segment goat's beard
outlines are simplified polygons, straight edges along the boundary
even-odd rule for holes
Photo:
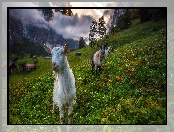
[[[61,70],[57,67],[53,67],[52,70],[55,72],[59,72]]]
[[[64,71],[64,68],[62,67],[55,67],[53,70],[54,72],[59,73],[62,71]]]
[[[53,72],[54,71],[57,71],[58,67],[54,67],[56,66],[52,67]]]

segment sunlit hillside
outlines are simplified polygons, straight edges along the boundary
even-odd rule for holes
[[[67,56],[70,66],[74,74],[76,82],[77,99],[73,111],[73,124],[166,124],[166,93],[167,89],[166,84],[166,46],[167,48],[166,40],[166,36],[161,34],[162,30],[166,31],[166,21],[162,19],[155,25],[157,30],[153,32],[153,27],[154,23],[152,21],[146,22],[142,24],[139,19],[132,21],[131,28],[118,33],[108,35],[108,38],[105,38],[97,42],[99,45],[107,42],[109,46],[114,47],[114,51],[108,55],[102,69],[101,73],[97,76],[91,72],[91,55],[99,49],[96,45],[94,48],[88,46],[84,48],[68,53]],[[59,124],[59,112],[57,108],[54,114],[51,113],[52,107],[53,77],[51,67],[51,60],[49,59],[38,58],[38,68],[34,71],[28,73],[24,73],[20,75],[15,74],[10,77],[9,98],[9,124]],[[75,56],[75,52],[81,52],[82,56]]]

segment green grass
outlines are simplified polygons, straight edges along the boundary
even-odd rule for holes
[[[166,124],[166,47],[166,38],[160,34],[160,30],[162,29],[166,30],[166,22],[162,20],[156,24],[157,31],[152,32],[153,27],[153,23],[151,22],[140,24],[138,19],[133,22],[132,27],[120,33],[109,35],[109,39],[99,41],[98,44],[107,41],[111,45],[115,47],[115,50],[109,54],[103,66],[102,72],[97,77],[91,73],[90,59],[92,54],[99,49],[96,47],[92,48],[88,47],[77,50],[83,53],[81,56],[75,56],[75,51],[67,54],[68,60],[74,74],[76,82],[77,96],[76,104],[75,104],[73,112],[73,123],[76,124]],[[51,60],[46,60],[42,58],[39,58],[39,64],[36,70],[29,73],[17,74],[11,76],[10,84],[9,103],[9,120],[11,124],[59,124],[59,112],[57,108],[55,114],[51,114],[52,106],[53,76],[52,77]]]
[[[51,65],[51,59],[46,59],[42,57],[38,57],[37,60],[38,58],[38,63],[36,65],[36,70],[34,70],[30,72],[22,72],[14,71],[13,75],[9,78],[9,83],[12,84],[17,82],[23,79],[27,79],[34,78],[41,75],[42,74],[46,74],[48,72],[52,72]],[[31,58],[23,58],[25,59],[20,59],[17,61],[17,65],[22,62],[26,61],[26,63],[29,63],[34,64],[34,60]]]

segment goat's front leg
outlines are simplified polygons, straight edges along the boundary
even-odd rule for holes
[[[97,69],[98,69],[97,65],[95,65],[96,77],[97,75]]]
[[[92,65],[92,73],[94,69],[94,65]]]
[[[91,61],[92,73],[93,71],[95,66],[93,60]]]
[[[102,66],[99,66],[99,72],[101,72],[102,68]]]
[[[59,106],[60,118],[60,123],[63,124],[64,120],[64,116],[65,106],[62,104],[63,105]]]
[[[68,106],[68,124],[71,124],[72,116],[72,109],[73,105],[69,105],[71,106]]]

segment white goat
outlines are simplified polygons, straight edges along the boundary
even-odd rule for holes
[[[60,121],[62,125],[64,121],[65,106],[68,106],[68,124],[72,123],[71,122],[73,106],[75,102],[76,95],[75,80],[74,76],[71,69],[70,70],[69,66],[66,55],[65,55],[68,50],[69,46],[69,45],[67,42],[64,47],[55,47],[52,49],[51,49],[45,45],[44,46],[45,50],[52,55],[52,68],[54,72],[55,76],[54,84],[53,97],[53,114],[54,112],[54,106],[55,104],[59,107],[60,117]]]
[[[106,44],[101,46],[97,45],[99,48],[100,46],[100,50],[99,50],[94,54],[92,56],[91,60],[92,72],[95,67],[96,72],[97,74],[97,71],[98,67],[100,71],[101,69],[101,67],[105,60],[105,47],[109,44]]]

